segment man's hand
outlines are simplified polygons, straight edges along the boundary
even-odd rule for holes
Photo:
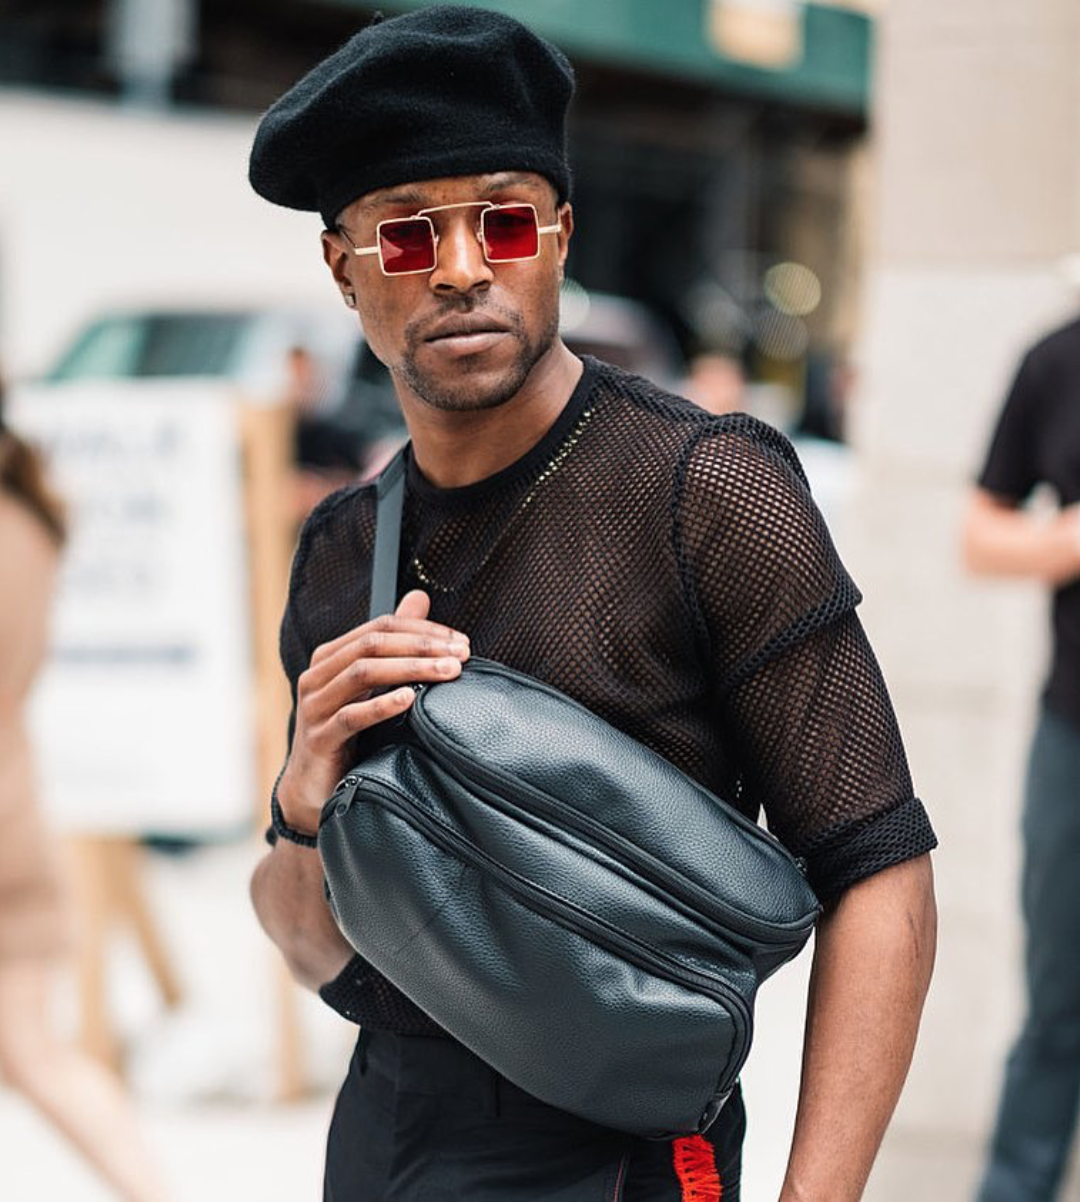
[[[470,653],[467,635],[427,620],[431,599],[422,591],[412,591],[401,600],[395,614],[374,619],[315,649],[308,669],[299,677],[294,735],[288,763],[278,785],[278,800],[286,823],[300,832],[316,833],[320,810],[347,769],[347,744],[354,735],[376,724],[404,713],[415,699],[414,683],[443,681],[457,677]]]

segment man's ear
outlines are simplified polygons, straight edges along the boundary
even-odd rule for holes
[[[350,297],[355,304],[355,288],[348,275],[351,256],[340,235],[330,230],[323,230],[321,236],[324,261],[329,269],[333,279],[348,304]]]
[[[573,210],[571,204],[567,201],[558,211],[560,230],[557,236],[559,260],[560,268],[564,267],[568,252],[570,239],[573,233],[574,227]]]

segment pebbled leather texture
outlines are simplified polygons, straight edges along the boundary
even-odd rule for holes
[[[803,948],[819,911],[817,900],[791,856],[772,838],[654,753],[556,691],[491,662],[474,659],[456,681],[426,687],[392,739],[355,767],[323,818],[318,838],[331,904],[340,927],[357,950],[442,1026],[513,1082],[543,1101],[607,1126],[647,1136],[683,1135],[704,1129],[734,1084],[751,1045],[753,1001],[760,982]]]

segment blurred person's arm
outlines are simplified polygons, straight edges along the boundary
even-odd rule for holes
[[[930,857],[925,855],[884,870],[853,885],[821,919],[817,931],[807,1017],[802,1076],[795,1132],[780,1202],[858,1202],[908,1072],[935,955],[936,917]]]
[[[338,976],[353,955],[353,951],[334,921],[324,894],[322,865],[317,851],[279,839],[271,852],[260,861],[253,874],[250,889],[253,905],[263,929],[281,952],[292,975],[304,987],[314,991]]]
[[[1080,575],[1080,505],[1071,505],[1051,515],[1034,514],[1019,507],[1013,502],[981,488],[974,488],[970,496],[962,530],[962,547],[964,563],[969,571],[979,574],[1026,577],[1042,581],[1052,586],[1060,586]]]

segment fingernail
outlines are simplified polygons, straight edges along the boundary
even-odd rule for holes
[[[460,662],[455,658],[439,659],[437,666],[440,673],[448,675],[454,674],[460,670]]]
[[[469,653],[470,649],[468,642],[456,640],[450,644],[450,650],[453,655],[465,655]]]

